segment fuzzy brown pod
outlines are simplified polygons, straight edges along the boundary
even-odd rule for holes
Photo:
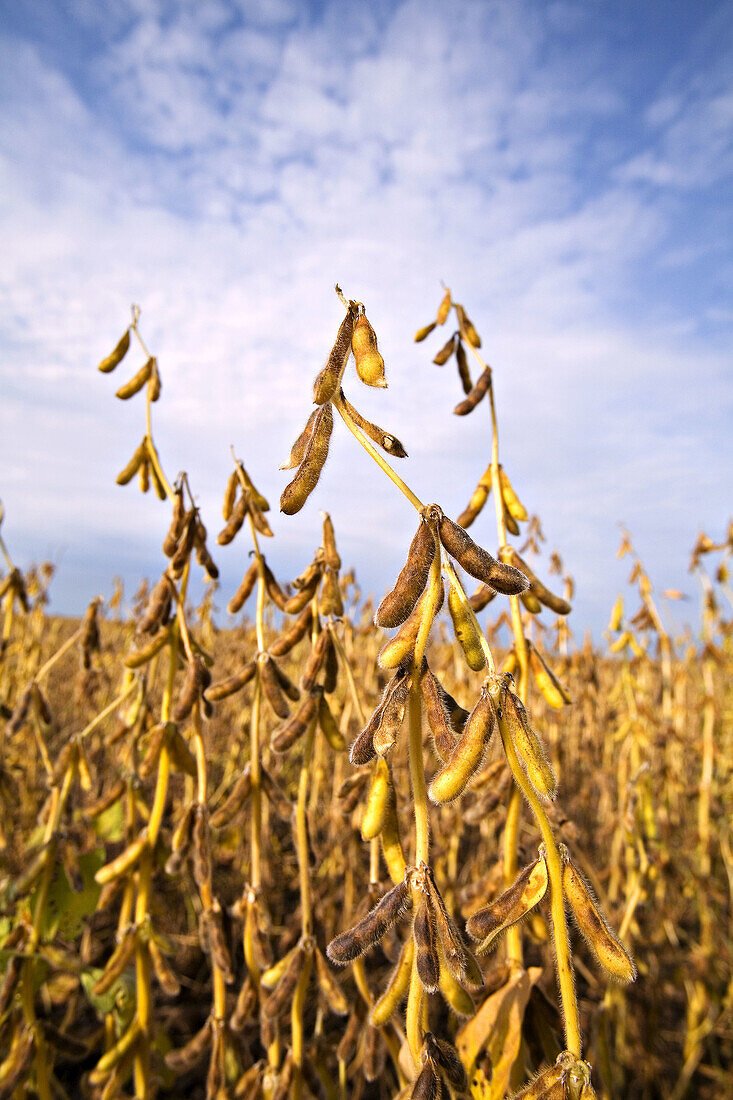
[[[357,767],[369,762],[377,753],[377,737],[382,750],[389,741],[393,743],[404,716],[410,684],[409,665],[403,664],[397,671],[385,688],[380,702],[372,714],[367,724],[351,746],[350,761]]]
[[[365,384],[372,387],[387,388],[384,370],[384,361],[378,349],[376,335],[366,315],[362,313],[358,318],[354,326],[351,344],[354,355],[356,368],[359,379]]]
[[[268,596],[279,610],[285,611],[289,598],[275,577],[263,556],[261,559],[264,582]]]
[[[324,569],[322,560],[313,571],[307,584],[299,588],[297,592],[287,598],[283,609],[287,615],[299,614],[303,609],[315,595]]]
[[[257,532],[266,537],[273,537],[273,532],[263,511],[259,508],[254,500],[248,495],[247,511],[251,518],[254,526]]]
[[[495,725],[496,715],[495,705],[485,681],[477,702],[467,720],[463,731],[455,745],[448,760],[434,777],[428,788],[428,795],[432,801],[441,804],[454,800],[462,793],[482,762]]]
[[[251,789],[251,765],[248,761],[226,799],[211,816],[210,823],[212,827],[220,828],[229,824],[244,807],[249,797]]]
[[[436,751],[441,760],[445,762],[449,759],[455,747],[455,738],[449,715],[448,708],[438,680],[424,661],[423,670],[420,683],[428,724],[432,734]]]
[[[426,865],[422,865],[424,880],[432,906],[436,929],[446,964],[456,980],[472,989],[479,989],[484,983],[482,971],[460,932],[455,922],[448,912],[442,896],[437,886],[432,868]]]
[[[111,373],[123,359],[129,350],[130,342],[130,330],[128,327],[125,331],[110,355],[103,359],[99,364],[97,369],[103,373]]]
[[[487,367],[479,377],[476,383],[470,391],[467,397],[455,407],[453,411],[455,415],[464,416],[472,412],[486,395],[490,387],[492,375],[491,368]]]
[[[372,422],[363,417],[349,401],[341,389],[340,396],[340,404],[347,415],[367,437],[374,442],[391,457],[400,458],[407,457],[407,452],[399,439]]]
[[[299,701],[301,695],[300,690],[290,679],[275,660],[273,666],[279,682],[282,689],[285,694],[291,701],[295,702]]]
[[[200,656],[194,655],[188,664],[186,676],[177,702],[172,710],[173,719],[179,722],[185,719],[191,712],[211,682],[211,673]]]
[[[211,1035],[213,1030],[213,1022],[210,1016],[199,1031],[195,1033],[189,1041],[182,1047],[168,1051],[165,1056],[166,1066],[177,1075],[181,1075],[193,1069],[203,1057],[210,1044]]]
[[[359,957],[379,942],[389,929],[395,925],[402,915],[412,907],[412,899],[408,880],[405,878],[385,894],[371,911],[351,929],[332,940],[327,947],[327,955],[330,961],[338,965],[343,966]]]
[[[465,394],[471,394],[473,387],[473,382],[471,376],[466,353],[462,340],[459,337],[456,347],[456,361],[459,377]]]
[[[229,1020],[229,1027],[235,1032],[242,1032],[248,1020],[253,1018],[257,1002],[257,993],[249,975],[244,981],[237,996],[235,1007]],[[261,1069],[261,1063],[257,1063],[250,1069],[255,1071],[252,1075],[253,1079]]]
[[[305,692],[310,692],[314,686],[324,664],[328,648],[332,644],[330,636],[327,630],[322,630],[315,640],[307,659],[300,682],[301,689]]]
[[[236,468],[229,475],[225,488],[222,509],[222,516],[225,522],[228,521],[231,515],[240,485]]]
[[[150,357],[130,380],[118,389],[115,396],[122,400],[127,400],[138,393],[145,385],[151,377],[155,362],[154,358]]]
[[[228,545],[234,538],[242,526],[247,514],[247,498],[243,495],[237,499],[232,508],[225,527],[218,533],[217,540],[218,545]]]
[[[441,1079],[436,1066],[431,1058],[427,1057],[424,1062],[409,1094],[410,1100],[440,1100],[442,1093]]]
[[[196,534],[197,520],[195,510],[191,509],[185,515],[182,531],[175,551],[170,561],[169,568],[170,574],[175,578],[180,578],[193,548]]]
[[[246,572],[243,579],[234,595],[230,598],[227,608],[228,613],[233,615],[239,612],[251,594],[257,581],[258,575],[258,564],[256,560],[253,560]]]
[[[165,538],[162,549],[167,558],[171,558],[174,554],[180,537],[182,533],[185,514],[185,507],[183,497],[183,489],[180,485],[174,492],[172,517],[170,526]]]
[[[295,441],[292,446],[288,462],[278,467],[282,470],[296,469],[302,462],[305,456],[306,450],[312,436],[319,410],[318,407],[312,411],[309,417],[304,428]]]
[[[221,681],[216,682],[206,689],[206,698],[212,702],[217,702],[234,694],[243,689],[254,677],[256,670],[256,660],[251,660],[236,673]]]
[[[341,569],[342,561],[337,549],[333,523],[330,516],[327,512],[322,512],[323,526],[323,532],[322,541],[325,563],[328,568],[337,572]]]
[[[470,319],[467,315],[462,305],[455,304],[455,308],[459,323],[460,329],[469,344],[470,344],[477,350],[481,347],[481,340],[475,328]]]
[[[314,403],[320,406],[332,401],[339,391],[342,376],[352,350],[352,339],[355,329],[355,324],[357,317],[357,308],[355,304],[350,302],[345,316],[339,328],[336,339],[325,366],[316,378],[314,383],[313,396]]]
[[[530,591],[541,603],[559,615],[568,615],[572,609],[568,601],[552,593],[539,579],[530,567],[511,546],[502,546],[499,551],[499,556],[503,562],[521,571],[530,583]]]
[[[271,743],[273,750],[278,753],[286,752],[299,739],[303,736],[317,715],[319,695],[319,691],[313,690],[304,697],[299,706],[273,733]]]
[[[425,1049],[429,1057],[439,1069],[451,1089],[455,1090],[459,1093],[468,1092],[468,1080],[465,1068],[455,1047],[450,1043],[428,1032],[425,1037]]]
[[[430,525],[421,518],[417,531],[411,542],[406,561],[391,591],[384,596],[375,615],[375,625],[386,628],[399,627],[408,618],[425,588],[436,550],[435,536]]]
[[[635,981],[637,973],[634,961],[611,929],[584,877],[566,853],[563,868],[563,889],[578,927],[598,962],[617,982],[625,984]]]
[[[116,478],[116,484],[122,486],[128,484],[133,478],[143,464],[147,459],[147,451],[146,440],[145,437],[133,453],[132,457],[119,473]]]
[[[458,340],[458,334],[455,332],[442,348],[438,352],[433,359],[433,363],[441,367],[446,364],[455,351]]]
[[[430,895],[423,888],[415,913],[413,923],[413,937],[415,944],[416,956],[416,967],[423,986],[428,993],[435,993],[438,989],[440,971],[434,910]]]
[[[344,613],[344,607],[338,574],[333,568],[327,566],[325,570],[324,579],[320,597],[320,610],[323,616],[333,616],[340,619]]]
[[[280,657],[286,655],[307,633],[313,622],[313,616],[311,606],[306,606],[295,621],[277,638],[270,644],[269,651],[273,657]]]
[[[259,654],[258,659],[259,675],[264,695],[271,709],[276,716],[285,720],[290,714],[290,709],[278,677],[274,662],[269,654]]]
[[[496,597],[497,592],[488,585],[484,583],[469,597],[469,602],[474,612],[477,613],[483,610]]]
[[[470,937],[479,943],[477,951],[480,955],[486,952],[508,928],[525,918],[544,897],[548,887],[548,873],[545,858],[541,853],[536,860],[521,871],[511,886],[489,905],[479,910],[470,917],[466,925],[466,931]]]
[[[441,514],[439,533],[442,544],[448,553],[473,577],[487,584],[498,592],[509,595],[517,595],[530,586],[526,576],[516,568],[496,561],[489,553],[473,541],[466,531],[447,517]]]

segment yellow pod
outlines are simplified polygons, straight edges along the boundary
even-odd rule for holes
[[[354,355],[357,373],[361,381],[369,386],[383,388],[387,387],[384,371],[384,361],[378,350],[376,334],[364,313],[358,319],[354,327],[351,344]]]
[[[520,599],[526,610],[532,614],[537,615],[541,613],[542,607],[540,602],[530,589],[520,594]]]
[[[146,452],[145,439],[138,446],[127,464],[118,474],[116,480],[116,484],[121,485],[125,485],[129,483],[135,475],[142,464],[146,461]]]
[[[409,988],[414,956],[414,941],[411,936],[404,944],[396,967],[382,995],[373,1006],[370,1017],[370,1024],[376,1028],[384,1026],[391,1019]]]
[[[151,376],[155,362],[151,356],[129,381],[119,388],[115,395],[120,399],[126,400],[137,394],[144,386]]]
[[[528,778],[537,792],[544,797],[551,800],[556,793],[557,783],[543,745],[531,725],[525,708],[517,696],[507,689],[504,698],[504,704],[499,720],[503,731],[511,740],[524,765]]]
[[[486,658],[479,636],[475,617],[463,593],[458,590],[458,581],[449,572],[449,582],[448,605],[455,636],[462,649],[468,665],[474,671],[481,671],[486,666]]]
[[[435,329],[437,322],[433,322],[428,325],[418,330],[415,335],[414,340],[416,342],[422,342]]]
[[[621,628],[623,618],[624,606],[623,597],[619,595],[613,607],[610,620],[608,626],[608,631],[616,632],[620,630]]]
[[[398,821],[395,803],[393,799],[388,806],[388,810],[380,836],[382,851],[391,879],[396,884],[403,881],[406,868],[406,863],[400,839]]]
[[[443,325],[447,319],[452,305],[451,294],[449,289],[446,289],[444,296],[440,304],[436,319],[436,324]]]
[[[433,802],[440,804],[452,801],[460,795],[473,775],[480,765],[494,726],[495,709],[488,692],[482,689],[478,702],[469,716],[463,733],[458,740],[448,761],[434,777],[428,789],[428,795]]]
[[[113,860],[99,869],[95,875],[95,881],[101,886],[122,876],[134,866],[148,843],[148,835],[146,829],[133,841]]]
[[[387,818],[390,803],[392,799],[392,791],[388,766],[385,760],[381,757],[377,761],[373,773],[367,802],[362,822],[361,830],[363,839],[367,841],[379,836],[383,828]]]
[[[98,370],[104,373],[111,373],[122,360],[129,349],[130,343],[130,331],[128,327],[118,342],[113,352],[99,363]]]
[[[629,643],[632,636],[629,631],[625,631],[609,645],[609,652],[616,653],[623,651]]]
[[[611,930],[598,904],[585,880],[569,858],[563,865],[563,889],[579,929],[599,962],[616,981],[626,984],[635,980],[637,972],[632,958]]]
[[[381,668],[388,669],[396,668],[409,656],[413,653],[424,610],[429,599],[432,603],[432,592],[429,584],[418,601],[413,611],[395,636],[383,647],[378,656],[378,663]],[[441,580],[435,612],[435,616],[442,606],[444,595],[443,585]]]
[[[438,942],[439,971],[438,988],[448,1006],[458,1015],[464,1017],[470,1017],[474,1015],[475,1007],[472,997],[468,992],[457,980],[451,972],[446,960],[442,944]]]
[[[572,703],[572,698],[566,689],[547,665],[540,653],[532,646],[529,653],[530,665],[538,688],[549,705],[555,709],[560,709],[564,706]]]
[[[129,1028],[113,1047],[101,1057],[93,1072],[100,1079],[110,1072],[133,1047],[142,1032],[139,1020],[136,1016]]]
[[[274,989],[278,984],[288,969],[296,954],[302,951],[302,944],[299,940],[295,946],[288,951],[279,961],[265,971],[261,976],[261,984],[268,989]]]
[[[502,465],[499,465],[499,473],[500,483],[503,500],[509,513],[516,520],[525,522],[528,518],[528,514],[526,508],[519,499],[511,484],[509,478]]]

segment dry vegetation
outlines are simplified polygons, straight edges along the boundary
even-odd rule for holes
[[[455,413],[490,412],[493,440],[489,463],[457,525],[434,504],[421,503],[385,459],[406,457],[401,441],[361,416],[341,390],[352,351],[361,382],[384,387],[384,365],[362,304],[342,298],[346,314],[326,364],[314,383],[314,410],[291,452],[280,510],[293,516],[314,490],[327,455],[335,413],[417,511],[405,567],[375,612],[342,568],[330,519],[324,518],[322,546],[291,585],[276,579],[277,547],[265,558],[269,505],[237,460],[226,488],[219,545],[233,543],[246,571],[238,593],[225,595],[242,625],[224,632],[211,619],[217,569],[187,475],[170,484],[152,437],[152,407],[161,394],[160,374],[139,333],[138,314],[100,370],[109,374],[137,342],[146,362],[116,396],[145,398],[145,434],[117,483],[135,479],[171,505],[160,580],[139,594],[133,617],[119,621],[119,590],[107,609],[95,600],[80,623],[46,614],[50,568],[20,572],[12,562],[12,516],[3,527],[0,806],[0,1097],[295,1097],[531,1098],[724,1097],[733,1091],[731,1011],[731,664],[728,572],[733,532],[719,545],[700,535],[691,560],[703,598],[700,637],[675,639],[666,632],[648,577],[626,534],[619,553],[628,556],[639,610],[627,619],[621,599],[612,610],[608,652],[576,645],[567,621],[573,588],[556,553],[543,565],[541,523],[527,514],[501,462],[494,386],[473,323],[447,291],[435,322],[417,333],[419,342],[454,316],[455,332],[433,360],[441,366],[454,356],[466,396]],[[490,499],[495,513],[496,559],[465,533]],[[213,583],[199,609],[189,607],[186,589],[193,569],[203,569]],[[542,582],[558,576],[562,596]],[[480,582],[468,597],[465,574]]]

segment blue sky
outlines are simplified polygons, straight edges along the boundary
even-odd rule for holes
[[[540,2],[264,3],[28,0],[4,7],[0,39],[0,494],[7,508],[4,536],[22,564],[48,556],[59,565],[52,606],[76,611],[120,573],[130,586],[161,568],[162,506],[113,480],[142,433],[141,404],[114,402],[115,383],[93,370],[124,329],[132,300],[143,306],[142,329],[161,366],[165,393],[155,413],[156,435],[170,473],[187,468],[209,526],[215,531],[232,442],[274,505],[287,478],[277,470],[309,412],[311,384],[341,320],[333,283],[365,302],[387,363],[389,390],[367,392],[353,376],[346,392],[360,409],[402,438],[410,455],[400,469],[419,495],[457,514],[486,464],[488,435],[484,410],[463,421],[450,414],[460,396],[454,372],[430,365],[437,341],[414,346],[411,334],[434,315],[444,279],[475,320],[494,371],[504,466],[577,582],[573,629],[600,631],[629,567],[615,560],[619,521],[628,525],[657,585],[695,591],[686,562],[699,528],[722,534],[730,510],[733,160],[733,3]],[[354,564],[364,589],[384,590],[400,566],[414,525],[409,508],[337,425],[328,467],[307,508],[295,518],[275,516],[271,562],[283,579],[298,571],[319,542],[320,508],[332,511],[344,560]],[[235,545],[218,553],[226,599],[241,570],[245,551]],[[478,538],[495,550],[490,511],[473,527]]]

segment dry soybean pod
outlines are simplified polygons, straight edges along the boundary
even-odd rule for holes
[[[466,931],[471,938],[479,942],[478,953],[484,953],[506,929],[522,920],[544,898],[548,885],[548,873],[544,856],[540,855],[534,862],[523,869],[510,887],[506,890],[492,903],[473,914],[466,923]]]
[[[572,609],[569,602],[551,592],[539,579],[530,567],[520,556],[513,547],[507,545],[500,548],[499,555],[502,561],[520,570],[530,582],[532,592],[541,603],[559,615],[568,615]]]
[[[246,572],[240,586],[230,600],[227,609],[229,614],[234,615],[241,609],[253,590],[257,580],[258,574],[258,564],[256,560],[253,560]]]
[[[480,402],[485,397],[491,383],[491,370],[488,366],[479,377],[476,383],[466,398],[454,408],[454,414],[462,416],[469,414]]]
[[[378,608],[375,617],[376,625],[387,628],[397,627],[404,623],[414,608],[427,583],[429,572],[435,553],[435,537],[429,524],[422,519],[412,540],[405,563],[392,590],[385,595]]]
[[[206,698],[213,702],[219,701],[238,692],[252,680],[256,671],[256,662],[252,660],[236,673],[225,679],[214,684],[206,690]]]
[[[557,786],[557,782],[543,745],[533,728],[526,710],[519,697],[512,692],[504,677],[504,689],[502,697],[502,720],[506,722],[507,729],[516,750],[523,763],[529,779],[538,794],[548,799],[554,798]]]
[[[434,802],[441,804],[451,801],[459,796],[481,764],[495,725],[495,709],[485,683],[477,702],[468,718],[463,732],[456,744],[448,761],[434,777],[428,788],[429,797]]]
[[[333,427],[333,412],[329,403],[319,409],[314,424],[313,433],[307,443],[304,457],[292,482],[285,486],[280,501],[280,509],[287,516],[294,516],[304,505],[318,483],[318,479],[326,461]]]
[[[332,963],[343,966],[357,958],[375,945],[412,905],[412,898],[408,880],[404,879],[384,895],[373,909],[351,929],[338,936],[329,943],[326,954]]]
[[[423,889],[415,912],[413,924],[413,936],[415,944],[417,970],[423,986],[427,992],[433,993],[438,991],[440,965],[437,944],[437,932],[435,924],[435,917],[431,899],[428,893]]]
[[[376,335],[364,312],[358,318],[354,327],[351,343],[358,377],[365,384],[372,387],[386,388],[387,384],[384,372],[384,361],[378,349]]]
[[[403,944],[397,965],[392,974],[383,993],[373,1006],[370,1016],[370,1022],[373,1027],[381,1027],[388,1023],[408,991],[413,963],[415,945],[413,938],[409,937]]]
[[[449,581],[448,606],[455,636],[460,645],[469,668],[475,671],[480,671],[486,666],[486,657],[475,617],[462,587],[459,583],[451,565],[445,565],[445,571]]]
[[[377,425],[363,417],[349,401],[341,389],[340,394],[340,400],[347,414],[362,431],[374,442],[392,457],[399,458],[407,457],[407,453],[400,440]]]
[[[427,722],[432,733],[436,751],[441,760],[445,762],[449,759],[455,747],[455,739],[444,697],[440,690],[440,685],[426,663],[421,678],[421,689],[425,706]]]
[[[497,591],[509,595],[517,595],[529,586],[528,578],[517,569],[497,561],[485,550],[476,544],[464,529],[460,527],[447,517],[442,514],[439,527],[440,539],[445,549],[471,576],[488,584]]]
[[[154,364],[154,360],[151,356],[146,362],[136,373],[131,379],[117,390],[115,396],[122,400],[126,400],[137,394],[145,385],[151,376]]]
[[[563,889],[578,927],[596,958],[606,971],[617,981],[625,984],[634,981],[637,973],[635,965],[631,957],[610,928],[588,884],[569,858],[565,858],[563,866]]]
[[[346,314],[339,328],[336,339],[325,366],[315,379],[313,391],[313,402],[320,406],[331,401],[338,394],[342,376],[352,350],[352,340],[356,317],[356,308],[353,303],[349,303]]]
[[[465,394],[469,395],[472,391],[473,385],[465,349],[462,341],[459,335],[456,346],[456,360],[459,377]]]
[[[100,362],[97,369],[103,373],[108,373],[112,372],[125,356],[130,347],[130,330],[128,327],[123,334],[111,354]]]

